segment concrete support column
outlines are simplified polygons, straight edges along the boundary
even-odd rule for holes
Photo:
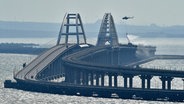
[[[104,86],[104,74],[101,74],[101,86]]]
[[[129,78],[129,87],[132,88],[133,86],[133,77],[131,75]]]
[[[124,81],[124,87],[126,88],[130,87],[128,88],[131,88],[133,87],[133,77],[135,76],[131,75],[123,75]],[[128,78],[129,80],[129,87],[128,84]]]
[[[171,82],[173,78],[171,77],[167,77],[167,89],[170,90],[171,90]]]
[[[150,89],[151,87],[151,82],[152,76],[151,75],[147,75],[146,80],[147,78],[147,89]]]
[[[166,90],[171,90],[171,82],[173,78],[171,77],[165,76],[161,76],[160,79],[162,82],[162,88],[163,90],[168,89]],[[167,85],[166,87],[166,83],[167,81]]]
[[[167,82],[168,90],[171,90],[171,80],[168,80]]]
[[[96,73],[96,86],[99,86],[99,75],[100,74]]]
[[[93,81],[94,79],[93,78],[93,74],[92,72],[90,76],[90,80],[92,87],[94,85]]]
[[[74,70],[74,84],[79,84],[78,77],[78,71],[76,70]]]
[[[114,87],[117,87],[118,86],[117,81],[117,74],[115,74],[114,77]]]
[[[124,80],[124,88],[127,88],[127,76],[123,76]]]
[[[109,87],[112,87],[112,75],[111,74],[107,75],[109,76]]]
[[[72,71],[70,71],[70,83],[74,83],[75,79],[74,76],[74,72]]]
[[[87,77],[86,79],[87,75],[87,74],[84,70],[82,73],[82,84],[84,85],[88,84],[86,83],[87,81]]]
[[[90,73],[86,72],[86,83],[85,81],[86,85],[89,85],[89,74]]]
[[[81,84],[80,81],[80,72],[78,71],[76,71],[76,83],[80,85]]]
[[[74,84],[77,84],[77,77],[76,70],[73,71],[74,80]]]
[[[151,80],[152,76],[150,75],[141,75],[140,77],[142,81],[142,89],[146,89],[144,88],[150,89],[151,84]],[[147,86],[145,86],[146,82],[147,80]]]
[[[72,82],[70,82],[71,80],[71,76],[70,78],[71,74],[69,69],[68,68],[65,72],[65,82],[70,83]]]
[[[151,87],[151,79],[147,79],[147,89],[150,89]]]
[[[142,89],[145,89],[145,78],[142,78]]]
[[[83,71],[81,73],[81,81],[82,83],[80,84],[85,85],[85,75]]]
[[[165,79],[160,80],[162,81],[162,89],[165,90],[166,88],[166,83]]]

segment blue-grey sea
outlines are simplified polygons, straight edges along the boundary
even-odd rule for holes
[[[32,92],[13,89],[4,88],[3,82],[7,79],[12,79],[13,81],[13,71],[16,70],[20,70],[22,67],[22,63],[26,62],[30,62],[32,60],[36,57],[38,57],[36,55],[16,54],[10,54],[0,53],[0,104],[178,104],[178,102],[156,101],[135,100],[127,99],[120,99],[98,98],[89,97],[75,96],[71,96],[63,95],[51,94]],[[170,54],[174,55],[175,54],[184,55],[184,38],[140,38],[132,36],[132,43],[136,44],[140,44],[153,45],[157,47],[157,51],[156,54]],[[184,60],[158,60],[142,65],[142,67],[150,67],[166,69],[173,70],[184,70]],[[31,43],[38,43],[42,45],[43,46],[51,46],[55,44],[56,43],[56,39],[48,38],[36,39],[38,38],[29,39],[25,39],[21,38],[9,39],[4,38],[0,39],[0,43],[8,42]],[[179,79],[175,79],[172,84],[172,89],[178,88],[182,90],[183,88],[183,82]],[[152,87],[159,87],[160,83],[158,78],[154,78],[152,82]],[[91,38],[93,39],[86,40],[90,43],[95,44],[96,38]],[[122,38],[118,41],[122,43],[127,43],[127,40]],[[134,80],[134,85],[140,85],[138,81]]]

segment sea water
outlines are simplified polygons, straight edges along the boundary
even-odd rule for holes
[[[18,90],[16,89],[6,88],[5,89],[3,84],[4,80],[9,79],[13,80],[13,72],[22,68],[22,64],[25,62],[29,63],[30,62],[36,57],[38,57],[36,55],[14,54],[6,54],[0,53],[0,104],[178,104],[178,102],[171,102],[153,101],[137,100],[125,99],[103,98],[86,97],[78,96],[71,96],[54,94],[50,94],[33,92]],[[154,39],[148,38],[139,38],[139,39],[132,41],[136,44],[142,44],[153,45],[157,47],[157,51],[156,54],[170,54],[174,55],[178,54],[180,55],[184,55],[184,43],[183,38],[152,38]],[[175,69],[184,70],[183,66],[184,62],[184,60],[158,60],[142,65],[145,67],[162,67],[168,69],[170,66],[170,70]],[[179,80],[176,79],[174,86],[177,88],[183,89],[183,82]],[[41,44],[45,43],[41,41],[36,41],[40,39],[35,39],[34,41],[30,41],[33,39],[28,39],[30,42],[35,43],[43,43]],[[127,43],[126,39],[122,39],[118,41],[122,42],[120,43]],[[95,44],[95,38],[90,40],[91,44]],[[156,82],[158,82],[159,78],[154,78],[156,79],[151,79]],[[139,85],[138,81],[134,81],[134,85]],[[155,83],[153,82],[153,85],[159,86],[159,83]],[[22,39],[16,39],[16,41],[21,42]],[[11,42],[15,42],[15,40],[11,38]],[[9,40],[6,40],[6,42],[10,42],[10,38]],[[50,41],[48,38],[47,40],[43,40],[46,42],[46,41]],[[1,43],[3,39],[0,39]]]

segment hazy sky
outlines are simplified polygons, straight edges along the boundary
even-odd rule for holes
[[[22,21],[45,22],[61,22],[63,17],[66,12],[70,12],[71,13],[76,12],[80,13],[81,16],[84,23],[90,23],[95,22],[99,19],[102,19],[103,15],[107,12],[112,14],[116,23],[122,23],[121,17],[126,16],[132,16],[136,17],[132,20],[128,20],[128,24],[147,25],[154,23],[162,26],[175,25],[184,25],[184,0],[0,0],[0,20],[5,21]]]

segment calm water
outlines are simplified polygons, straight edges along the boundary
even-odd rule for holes
[[[68,96],[64,95],[48,94],[38,93],[19,90],[13,89],[7,89],[3,88],[3,83],[5,79],[12,79],[14,69],[21,69],[22,65],[22,63],[27,62],[29,62],[36,57],[35,55],[5,54],[0,54],[0,104],[156,104],[154,103],[163,104],[179,104],[177,103],[169,102],[149,101],[133,100],[125,99],[127,100],[122,99],[118,99],[96,98],[90,97]],[[157,46],[157,54],[177,54],[184,55],[184,39],[177,38],[173,38],[157,39],[159,38],[149,39],[150,38],[144,39],[139,38],[137,39],[133,39],[133,42],[137,44],[144,44],[153,45]],[[144,67],[149,67],[173,69],[177,69],[184,70],[183,63],[184,65],[184,60],[158,60],[147,64],[141,65]],[[55,41],[52,42],[53,39],[40,39],[44,41],[39,41],[39,39],[34,39],[34,41],[31,39],[11,39],[11,41],[12,42],[27,42],[40,43],[43,45],[47,45],[44,43],[51,44],[55,44]],[[182,81],[179,81],[182,79],[175,79],[175,80],[173,84],[173,88],[178,88],[183,89],[183,85]],[[153,86],[151,87],[156,87],[160,86],[160,82],[157,82],[158,78],[155,78],[151,81],[153,81]],[[9,42],[10,40],[10,39],[0,39],[0,43],[3,42]],[[121,44],[122,43],[127,43],[126,39],[120,39]],[[89,42],[95,44],[95,39],[90,39]],[[134,84],[135,85],[139,85],[141,84],[137,82],[135,79]]]

